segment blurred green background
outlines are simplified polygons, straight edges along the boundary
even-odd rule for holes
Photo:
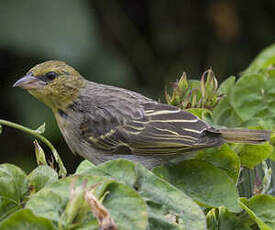
[[[23,90],[11,88],[12,84],[30,68],[34,65],[43,61],[53,59],[60,59],[70,64],[80,71],[82,75],[93,81],[114,85],[134,90],[156,99],[163,99],[164,88],[179,77],[183,71],[187,72],[189,78],[198,79],[203,71],[210,67],[214,70],[219,82],[233,74],[236,75],[248,65],[256,55],[265,47],[273,43],[275,36],[275,1],[270,0],[256,1],[233,1],[151,0],[116,1],[96,0],[65,0],[53,1],[31,0],[26,1],[18,0],[0,0],[0,68],[1,72],[0,83],[0,118],[20,123],[31,128],[36,128],[45,121],[47,125],[45,135],[56,147],[63,159],[66,166],[71,173],[81,159],[70,152],[58,129],[53,116],[47,107],[40,103]],[[7,162],[15,164],[29,171],[35,166],[34,148],[32,142],[34,138],[16,130],[5,127],[0,138],[1,149],[0,163]]]

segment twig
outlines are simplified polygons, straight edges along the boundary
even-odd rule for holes
[[[40,134],[39,134],[37,130],[34,130],[12,122],[0,119],[0,125],[3,125],[11,127],[17,129],[34,136],[35,137],[41,141],[49,147],[58,165],[59,169],[58,173],[60,177],[65,177],[67,173],[66,169],[57,151],[54,146],[50,143],[50,141]]]

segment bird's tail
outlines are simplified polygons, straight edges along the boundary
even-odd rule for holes
[[[270,140],[270,136],[271,132],[266,130],[261,130],[243,129],[225,128],[226,129],[221,129],[219,130],[223,137],[225,142],[230,143],[240,143],[259,144]]]

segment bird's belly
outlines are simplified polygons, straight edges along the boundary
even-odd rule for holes
[[[169,163],[171,163],[184,160],[193,156],[192,152],[191,152],[187,154],[180,154],[169,156],[164,156],[156,155],[158,156],[146,155],[142,155],[112,154],[108,154],[104,151],[97,149],[92,148],[87,146],[82,149],[83,148],[78,149],[81,150],[77,153],[86,159],[97,165],[98,164],[103,163],[110,160],[119,159],[127,159],[133,161],[137,163],[141,163],[144,166],[149,169],[151,169],[157,166]]]
[[[137,163],[140,163],[147,168],[150,169],[154,168],[154,167],[168,163],[171,163],[184,160],[193,156],[192,152],[180,154],[169,156],[163,156],[159,155],[155,156],[149,155],[142,155],[120,154],[112,154],[108,153],[105,151],[92,147],[90,143],[86,142],[81,142],[83,143],[79,144],[77,149],[75,149],[75,152],[79,154],[79,155],[97,165],[98,164],[103,163],[110,160],[119,159],[127,159],[133,161]],[[69,144],[70,147],[70,145],[67,140],[68,145]]]

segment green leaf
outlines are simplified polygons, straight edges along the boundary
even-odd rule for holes
[[[56,230],[56,229],[51,222],[45,218],[41,217],[38,217],[33,214],[31,210],[27,209],[23,209],[16,212],[9,216],[10,217],[4,220],[4,221],[0,223],[0,230],[28,230],[26,229],[33,230]]]
[[[60,180],[42,189],[30,198],[26,205],[26,207],[32,210],[36,215],[44,217],[54,221],[60,225],[66,227],[66,220],[63,215],[64,209],[70,198],[70,187],[74,179],[76,186],[81,186],[84,180],[87,180],[87,186],[98,184],[95,194],[98,198],[104,197],[103,204],[109,211],[119,229],[129,229],[129,225],[132,230],[138,230],[145,229],[148,224],[147,209],[145,203],[138,193],[131,188],[125,185],[112,180],[107,179],[106,177],[90,176],[77,176],[73,177],[68,177]],[[78,214],[75,218],[73,224],[82,227],[80,228],[97,227],[97,222],[95,222],[91,212],[84,212],[81,207]]]
[[[50,167],[46,165],[41,165],[34,169],[28,176],[28,182],[31,187],[34,193],[35,192],[36,192],[43,188],[43,187],[52,183],[58,180],[58,175],[56,171]]]
[[[184,228],[180,225],[175,223],[176,221],[172,218],[176,218],[178,216],[169,215],[169,211],[163,209],[162,205],[158,204],[155,203],[151,201],[147,201],[148,212],[149,216],[149,229],[155,230],[153,229],[164,230],[183,230]],[[167,213],[167,216],[163,215],[163,213]]]
[[[260,74],[249,74],[241,77],[237,82],[233,90],[231,99],[231,103],[233,107],[237,113],[243,121],[246,121],[252,118],[259,112],[263,109],[263,97],[262,93],[264,88],[264,76]]]
[[[231,98],[233,89],[235,85],[235,83],[236,77],[232,76],[228,78],[219,86],[218,93],[222,95],[222,98],[218,104],[214,109],[212,113],[212,117],[214,124],[215,124],[228,127],[236,127],[241,125],[242,121],[241,119],[234,109],[231,103]]]
[[[228,145],[225,144],[220,147],[215,148],[211,148],[199,151],[196,157],[196,158],[201,160],[206,161],[223,170],[232,178],[235,183],[237,182],[239,176],[240,166],[240,159],[237,154],[237,153],[232,150]]]
[[[111,215],[114,219],[118,226],[118,229],[129,229],[129,225],[131,229],[146,229],[148,224],[148,219],[147,208],[144,200],[140,197],[138,193],[131,188],[125,185],[115,182],[109,184],[105,191],[110,191],[106,197],[103,202],[103,205],[110,211]]]
[[[164,209],[169,211],[169,213],[179,218],[183,221],[182,225],[185,230],[198,229],[206,229],[205,217],[199,207],[195,204],[193,200],[184,193],[177,189],[176,189],[167,182],[162,180],[144,167],[140,164],[137,164],[136,168],[138,173],[137,189],[143,197],[148,199],[155,203],[161,204]]]
[[[2,134],[3,128],[1,124],[0,127],[0,134]]]
[[[212,115],[213,123],[220,126],[232,127],[236,127],[241,126],[242,122],[241,118],[239,116],[233,108],[230,102],[230,98],[228,97],[224,97],[214,109]]]
[[[270,139],[270,143],[273,147],[273,151],[271,153],[269,157],[271,160],[275,162],[275,133],[273,133],[275,132],[271,133]]]
[[[220,230],[252,230],[240,217],[230,212],[226,209],[222,207],[222,208],[219,209],[219,213],[218,228]]]
[[[275,105],[275,90],[273,86],[275,83],[275,75],[270,75],[267,71],[263,71],[256,74],[245,74],[240,78],[236,84],[234,84],[235,79],[232,77],[226,80],[219,89],[220,93],[224,94],[223,98],[215,108],[212,114],[214,124],[230,127],[240,127],[259,126],[269,130],[274,127]]]
[[[264,160],[265,160],[269,157],[273,150],[273,146],[268,143],[264,143],[264,144],[255,145],[249,144],[240,145],[239,149],[238,150],[242,166],[252,169],[253,168]]]
[[[22,199],[22,194],[23,194],[27,191],[26,180],[26,174],[18,167],[14,165],[8,164],[1,164],[0,167],[0,184],[1,188],[0,191],[1,197],[7,197],[15,201],[16,202],[20,202],[21,197]]]
[[[270,159],[275,162],[275,150],[273,145],[273,150],[269,157],[269,159]]]
[[[12,213],[16,211],[21,208],[21,206],[13,201],[10,200],[10,199],[3,197],[1,197],[0,202],[0,221],[4,219]]]
[[[183,229],[188,230],[199,229],[206,229],[206,221],[203,213],[195,202],[181,191],[157,176],[140,164],[135,165],[133,162],[122,159],[113,160],[97,166],[88,168],[84,171],[82,171],[81,175],[105,175],[106,177],[115,179],[134,187],[146,201],[149,208],[149,224],[156,227],[151,229],[165,229],[165,227],[172,229]],[[171,223],[171,219],[166,217],[171,215],[181,220],[179,224]],[[151,204],[160,208],[158,213],[155,213],[154,209]]]
[[[83,160],[78,166],[75,172],[76,175],[81,175],[84,171],[85,173],[85,170],[90,168],[92,167],[96,167],[93,163],[87,160]]]
[[[3,218],[21,207],[21,201],[22,201],[27,190],[26,174],[21,169],[16,166],[9,164],[1,164],[0,167],[0,219],[4,219]]]
[[[221,89],[227,93],[217,106],[215,108],[213,112],[213,120],[215,124],[231,127],[244,126],[242,127],[256,126],[260,126],[267,129],[271,129],[275,124],[274,120],[275,112],[275,92],[274,87],[272,87],[275,83],[275,76],[269,76],[267,72],[263,72],[256,74],[247,74],[242,76],[234,86],[233,80],[226,82],[226,87],[223,86]],[[227,91],[231,87],[231,91]]]
[[[185,110],[189,112],[190,112],[195,115],[201,119],[204,119],[205,121],[205,117],[206,117],[211,114],[211,111],[207,109],[203,108],[192,108]]]
[[[226,172],[206,162],[199,160],[186,160],[177,164],[169,166],[157,167],[153,171],[162,178],[168,181],[197,201],[202,204],[209,207],[216,207],[223,206],[227,208],[233,212],[239,212],[240,210],[238,203],[238,192],[233,181],[226,173]]]
[[[89,163],[85,162],[85,161],[82,163],[86,165],[86,170],[84,170],[84,168],[82,164],[80,166],[80,170],[78,166],[78,168],[75,175],[91,175],[104,176],[108,176],[111,178],[115,179],[128,185],[129,186],[133,187],[136,183],[137,179],[137,174],[136,170],[135,165],[134,163],[129,163],[129,161],[127,160],[122,159],[120,160],[114,161],[110,161],[103,164],[101,164],[95,167],[94,165],[89,166]]]
[[[240,204],[241,206],[248,214],[258,225],[261,230],[268,230],[275,229],[275,199],[273,196],[269,195],[262,194],[260,195],[256,195],[251,198],[252,199],[241,198],[240,200]]]
[[[221,85],[219,86],[218,93],[222,95],[223,96],[230,96],[232,91],[232,87],[233,88],[235,84],[236,78],[235,76],[230,76],[230,77],[223,81]]]
[[[257,114],[258,117],[262,120],[263,124],[267,124],[266,127],[266,128],[273,129],[274,124],[275,108],[275,87],[274,89],[275,81],[275,75],[267,77],[266,76],[265,81],[263,94],[262,101],[262,110],[260,114],[259,115]],[[262,75],[265,76],[264,72]],[[268,126],[268,122],[270,123]],[[264,125],[261,126],[265,127]]]
[[[257,72],[275,65],[275,44],[272,45],[266,48],[259,54],[256,57],[253,61],[245,71],[245,73],[253,72]]]

